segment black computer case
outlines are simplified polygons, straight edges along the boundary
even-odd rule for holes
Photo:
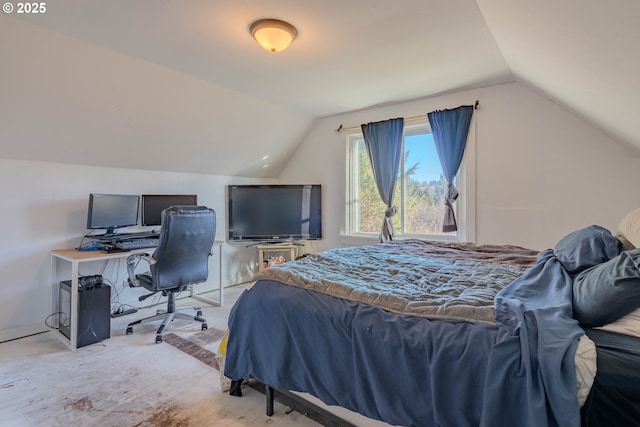
[[[78,291],[78,312],[75,318],[78,322],[77,335],[77,348],[101,341],[110,337],[110,305],[111,287],[105,283],[91,286],[79,286]],[[71,298],[71,281],[60,281],[59,296],[59,331],[65,336],[70,339],[71,323],[70,324]]]

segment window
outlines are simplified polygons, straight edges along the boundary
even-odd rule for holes
[[[392,218],[396,238],[409,237],[432,238],[447,240],[456,240],[460,238],[460,232],[464,227],[464,218],[460,218],[458,206],[463,196],[463,192],[454,206],[459,227],[459,232],[445,233],[441,232],[444,215],[444,199],[447,189],[447,182],[444,176],[436,150],[432,134],[428,125],[405,126],[403,137],[403,157],[397,180],[394,203],[398,209],[398,213]],[[386,207],[379,195],[374,179],[362,133],[349,135],[347,147],[348,167],[347,192],[348,197],[345,229],[347,235],[377,237],[381,231],[382,220]],[[459,171],[466,169],[464,159]],[[458,187],[458,176],[454,184]]]

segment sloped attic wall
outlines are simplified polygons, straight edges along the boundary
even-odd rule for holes
[[[310,115],[278,106],[257,97],[205,81],[196,77],[55,32],[9,16],[4,16],[0,28],[0,50],[5,58],[0,89],[2,100],[0,106],[0,158],[47,161],[69,164],[263,178],[275,178],[316,119]]]

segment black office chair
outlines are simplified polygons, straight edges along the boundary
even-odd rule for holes
[[[133,334],[133,326],[145,322],[164,319],[156,334],[156,343],[161,343],[168,324],[175,318],[200,322],[202,330],[207,330],[207,324],[199,307],[188,309],[197,311],[196,315],[186,313],[184,309],[176,312],[175,303],[176,294],[185,290],[192,285],[206,281],[208,277],[208,260],[211,255],[215,236],[216,219],[215,210],[202,206],[173,206],[164,210],[161,215],[161,227],[158,245],[152,256],[144,254],[133,254],[126,259],[130,286],[141,286],[153,292],[138,299],[141,301],[159,292],[168,297],[166,312],[160,311],[155,315],[130,323],[127,328],[126,335]],[[148,263],[149,271],[142,274],[135,274],[135,269],[142,260]]]

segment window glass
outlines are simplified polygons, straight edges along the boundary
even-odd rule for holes
[[[424,126],[409,128],[405,127],[405,134],[403,138],[403,157],[396,184],[394,203],[399,211],[392,219],[396,237],[419,237],[440,236],[457,237],[457,232],[445,233],[441,232],[444,215],[444,199],[447,189],[447,183],[442,170],[430,129]],[[347,229],[349,235],[379,235],[386,206],[382,201],[378,192],[363,137],[362,134],[349,136],[349,172],[348,187],[349,201],[347,211]],[[456,212],[456,219],[460,221]]]
[[[404,144],[405,161],[404,166],[404,179],[406,186],[403,208],[405,225],[403,231],[407,234],[416,234],[437,235],[442,234],[442,224],[444,219],[445,203],[445,197],[448,186],[437,153],[432,133],[420,133],[404,137]]]

